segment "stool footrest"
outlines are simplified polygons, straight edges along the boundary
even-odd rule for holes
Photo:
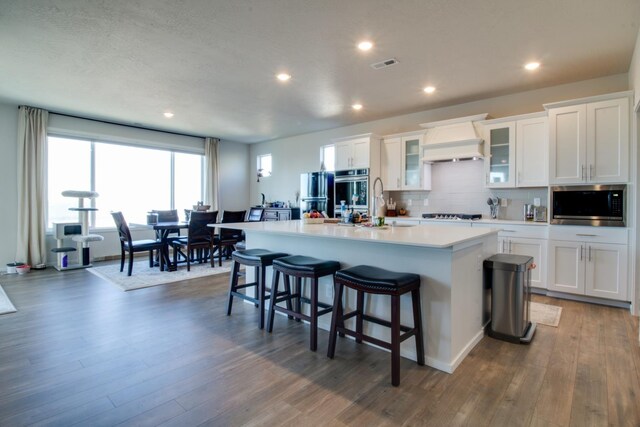
[[[235,286],[236,291],[237,290],[246,288],[250,287],[254,287],[258,286],[258,282],[251,282],[253,283],[242,284],[244,285],[239,285]]]

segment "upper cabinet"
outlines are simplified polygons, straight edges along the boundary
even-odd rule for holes
[[[629,173],[629,96],[620,97],[621,93],[594,98],[590,98],[591,102],[569,102],[544,105],[549,111],[549,145],[550,149],[549,170],[551,184],[602,183],[623,183],[628,181]]]
[[[335,164],[336,170],[358,169],[371,168],[373,164],[374,169],[379,163],[380,137],[371,134],[366,134],[351,137],[336,139],[334,140],[335,146]]]
[[[511,187],[542,187],[548,185],[548,124],[547,117],[542,113],[536,113],[527,115],[491,120],[482,122],[485,142],[485,185],[490,188]]]
[[[430,171],[430,165],[422,163],[420,156],[420,151],[424,136],[424,130],[417,133],[416,132],[385,137],[382,145],[381,154],[381,162],[382,178],[385,190],[393,191],[396,190],[430,190],[431,186]]]

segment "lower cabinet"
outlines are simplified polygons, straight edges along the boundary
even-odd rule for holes
[[[616,300],[626,301],[628,284],[627,273],[627,266],[628,252],[627,245],[594,242],[549,240],[549,290]]]
[[[531,286],[537,288],[546,288],[546,280],[547,274],[546,270],[547,250],[547,239],[542,239],[511,237],[501,237],[499,234],[498,243],[498,252],[518,255],[529,256],[533,257],[533,261],[537,267],[531,271]]]
[[[266,208],[264,215],[264,221],[282,221],[296,219],[300,219],[300,209],[273,208]]]

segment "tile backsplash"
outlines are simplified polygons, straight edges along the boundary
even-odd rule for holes
[[[506,198],[508,202],[507,207],[500,207],[499,218],[509,220],[521,220],[523,216],[523,206],[527,203],[533,203],[535,198],[540,198],[541,206],[547,206],[548,194],[547,187],[515,189],[489,189],[484,187],[484,161],[474,161],[450,162],[433,164],[431,169],[432,177],[432,191],[385,191],[385,200],[392,198],[397,204],[397,208],[403,207],[408,211],[410,216],[420,216],[424,213],[446,212],[451,213],[480,213],[485,217],[491,217],[487,200],[490,197]],[[428,199],[428,206],[424,206],[424,199]]]

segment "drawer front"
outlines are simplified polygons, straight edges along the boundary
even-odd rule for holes
[[[516,225],[494,224],[493,227],[500,229],[499,236],[501,237],[514,238],[529,238],[548,239],[548,227],[544,226],[528,226],[524,225],[520,226]]]
[[[551,225],[549,232],[549,238],[554,240],[573,241],[592,243],[601,243],[628,244],[628,230],[625,228],[603,227],[560,226],[558,225]]]
[[[264,221],[278,221],[278,211],[272,210],[265,210],[264,217]]]

